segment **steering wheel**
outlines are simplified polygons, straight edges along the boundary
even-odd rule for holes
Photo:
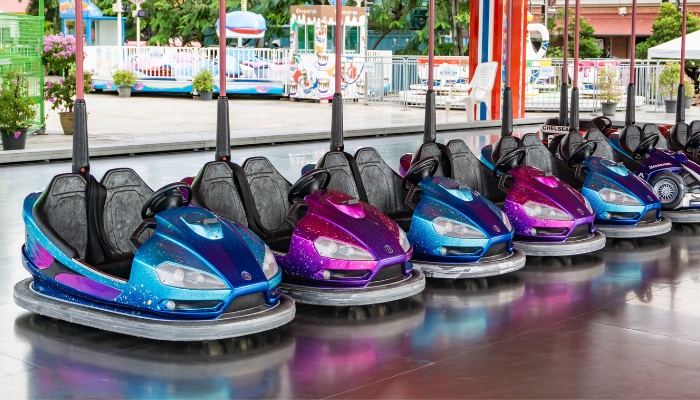
[[[423,180],[434,175],[439,167],[439,163],[438,159],[434,157],[430,157],[420,161],[409,168],[404,177],[402,183],[404,189],[409,190],[411,186],[414,186]]]
[[[304,175],[290,188],[287,199],[291,205],[298,199],[302,199],[309,194],[319,191],[326,190],[331,180],[331,173],[325,169],[316,169]]]
[[[608,132],[611,130],[612,126],[612,122],[610,118],[604,116],[595,117],[592,121],[601,132],[607,136]]]
[[[684,152],[692,151],[692,150],[697,148],[700,147],[700,131],[699,131],[690,135],[684,147]]]
[[[506,173],[523,162],[526,153],[525,149],[521,148],[516,148],[501,157],[496,163],[494,167],[493,172],[494,177],[499,178],[498,172]]]
[[[641,141],[634,150],[632,154],[632,159],[639,160],[645,156],[649,151],[655,147],[659,140],[658,135],[651,135]]]
[[[156,191],[144,204],[141,211],[141,215],[144,220],[154,217],[158,213],[170,209],[180,207],[185,207],[190,204],[193,194],[193,190],[188,184],[181,182],[175,182],[167,185]],[[183,197],[182,188],[188,193]],[[151,212],[148,212],[150,208]]]
[[[567,166],[572,167],[576,164],[582,163],[584,160],[594,154],[597,147],[597,142],[593,140],[589,140],[577,146],[574,150],[570,155],[567,161]],[[577,132],[573,134],[578,134]]]

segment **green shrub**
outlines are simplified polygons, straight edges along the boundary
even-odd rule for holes
[[[680,79],[680,64],[677,62],[670,62],[664,66],[659,74],[658,80],[660,93],[664,99],[674,100],[676,95],[677,89]]]
[[[607,65],[598,71],[598,78],[597,82],[598,96],[603,102],[614,102],[616,103],[620,101],[622,92],[621,88],[618,84],[618,75],[617,68],[611,65]]]
[[[210,70],[206,69],[196,74],[193,80],[192,85],[194,91],[199,92],[214,92],[214,87],[213,74]]]
[[[112,76],[114,84],[118,87],[133,87],[136,83],[137,76],[135,72],[127,70],[116,70]]]
[[[23,128],[28,128],[33,120],[36,114],[34,103],[29,94],[29,80],[27,75],[15,69],[11,69],[2,74],[2,90],[0,93],[0,128],[9,132],[13,132]]]

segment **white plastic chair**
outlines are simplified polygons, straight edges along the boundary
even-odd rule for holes
[[[464,102],[466,107],[467,115],[467,120],[474,120],[474,107],[481,103],[486,104],[487,110],[487,116],[490,115],[490,93],[493,88],[498,68],[498,62],[486,62],[478,65],[474,73],[465,89],[469,93],[465,96],[461,97],[453,97],[451,88],[448,94],[448,97],[444,100],[446,112],[446,121],[449,117],[450,108],[452,104]]]

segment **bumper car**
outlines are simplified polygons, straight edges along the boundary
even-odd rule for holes
[[[23,214],[27,235],[22,251],[23,264],[33,277],[15,284],[14,299],[19,306],[35,313],[100,329],[153,339],[177,341],[209,340],[245,335],[275,328],[292,320],[295,312],[294,302],[278,290],[281,274],[267,246],[247,229],[224,220],[205,210],[188,207],[193,189],[182,183],[169,184],[154,193],[131,169],[115,169],[107,172],[100,182],[87,173],[57,174],[43,192],[31,193],[24,201]]]
[[[482,159],[485,165],[492,170],[492,179],[497,179],[499,188],[507,194],[502,208],[515,228],[515,247],[524,250],[528,255],[549,256],[557,256],[581,254],[597,250],[605,246],[605,235],[595,230],[593,223],[595,219],[592,207],[586,199],[572,187],[551,174],[536,167],[523,165],[527,151],[522,147],[519,139],[512,136],[504,136],[493,145],[488,145],[482,149]]]
[[[676,223],[695,223],[700,222],[700,166],[689,160],[685,154],[668,150],[668,143],[658,132],[658,130],[647,127],[646,132],[636,125],[628,125],[618,133],[613,133],[607,138],[598,130],[589,130],[584,139],[597,141],[597,148],[593,155],[607,158],[616,162],[621,162],[631,171],[651,185],[654,193],[661,201],[663,216]]]
[[[525,264],[525,253],[512,247],[513,230],[505,214],[486,198],[455,181],[441,176],[432,176],[438,171],[439,163],[434,157],[424,160],[410,167],[404,178],[392,170],[373,148],[362,148],[353,156],[341,151],[329,152],[320,159],[316,167],[327,169],[332,175],[331,188],[368,202],[393,219],[405,231],[414,251],[412,261],[427,277],[442,278],[471,278],[498,275],[522,268]]]
[[[532,134],[528,134],[523,137],[523,143],[528,151],[526,163],[538,162],[555,166],[566,173],[562,174],[557,172],[556,175],[580,191],[592,206],[596,217],[595,226],[608,237],[624,238],[652,236],[670,231],[672,225],[670,219],[660,217],[661,203],[647,182],[633,174],[622,165],[600,157],[592,157],[597,147],[597,141],[584,142],[579,133],[573,130],[562,137],[555,151],[556,155],[544,153],[536,149],[544,149],[544,145]],[[532,153],[536,154],[536,158],[528,160]]]
[[[230,162],[218,161],[207,163],[193,181],[194,204],[206,208],[223,217],[249,227],[267,243],[281,268],[283,276],[282,290],[300,303],[339,306],[374,304],[405,298],[421,292],[425,284],[425,277],[410,264],[412,248],[403,231],[391,220],[376,209],[343,193],[327,189],[332,180],[329,171],[315,170],[303,176],[292,186],[265,157],[255,157],[245,161],[242,166]]]

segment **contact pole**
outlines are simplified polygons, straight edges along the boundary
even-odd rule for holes
[[[219,62],[218,66],[219,70],[219,95],[217,103],[216,151],[215,158],[216,161],[230,161],[230,128],[229,109],[226,84],[227,79],[226,52],[226,0],[219,0]]]
[[[502,66],[506,72],[505,87],[503,92],[502,113],[501,118],[502,122],[501,127],[501,137],[512,135],[513,129],[512,106],[512,91],[510,86],[511,82],[510,72],[511,73],[512,36],[513,8],[512,0],[507,0],[507,17],[506,21],[507,26],[506,35],[506,59]]]
[[[331,151],[344,151],[343,134],[342,94],[341,79],[342,57],[343,52],[342,41],[343,30],[342,15],[342,0],[336,0],[335,7],[335,68],[334,72],[335,84],[335,89],[332,100],[332,115],[331,138]]]
[[[680,76],[677,97],[676,124],[685,120],[685,96],[684,89],[685,67],[686,36],[686,28],[687,6],[687,0],[683,0],[682,19],[681,51]]]
[[[90,168],[89,159],[86,104],[84,98],[84,68],[83,63],[84,59],[83,42],[83,7],[82,0],[75,1],[75,29],[76,51],[76,100],[73,109],[74,113],[73,157],[72,172],[88,176]]]
[[[579,61],[579,45],[580,23],[580,0],[575,0],[575,13],[574,17],[575,21],[574,23],[575,27],[574,32],[574,44],[573,79],[573,84],[571,96],[570,117],[570,126],[572,130],[578,131],[580,127],[579,118],[579,89],[578,85],[579,69],[578,65]],[[568,35],[568,28],[567,33]]]
[[[625,126],[629,126],[635,124],[636,120],[635,112],[636,100],[635,98],[636,94],[635,82],[636,84],[635,59],[636,61],[635,54],[636,48],[635,44],[636,40],[636,24],[637,0],[633,0],[632,5],[632,19],[630,45],[629,51],[630,53],[630,69],[629,84],[626,93],[626,103]]]
[[[563,52],[563,63],[561,75],[560,100],[559,121],[559,125],[563,126],[568,125],[568,118],[567,114],[568,110],[568,28],[569,6],[569,0],[565,0],[564,23]]]
[[[428,26],[429,32],[428,55],[428,84],[426,93],[424,131],[424,143],[431,143],[436,141],[436,117],[435,102],[434,79],[434,43],[435,39],[434,35],[435,27],[435,0],[430,0],[429,5],[429,19]]]

